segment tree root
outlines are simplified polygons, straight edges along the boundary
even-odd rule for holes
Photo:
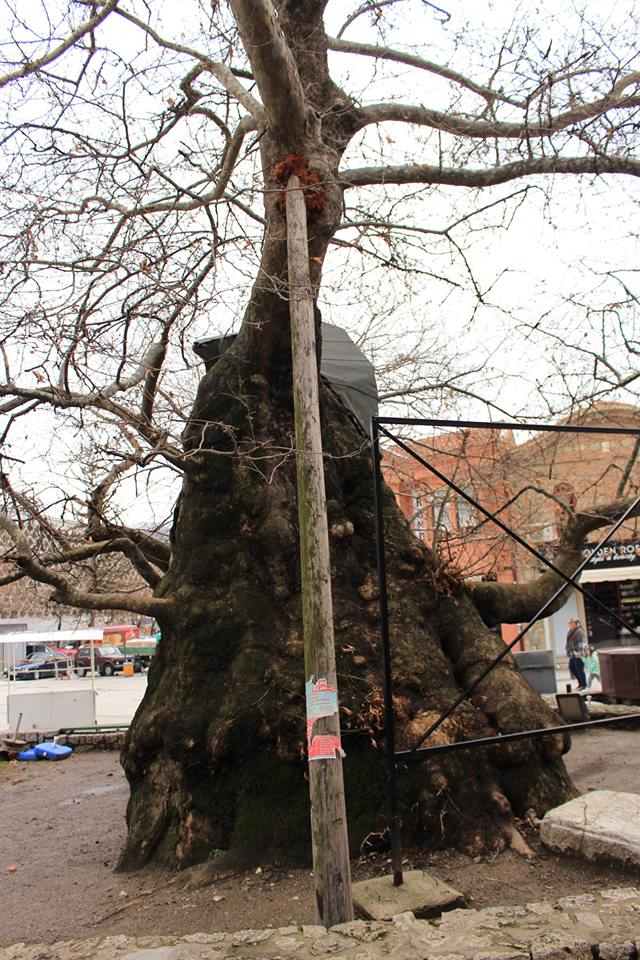
[[[510,830],[509,841],[509,846],[513,851],[527,859],[535,859],[535,854],[529,846],[520,832],[514,824]]]

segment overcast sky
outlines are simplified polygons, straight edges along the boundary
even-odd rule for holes
[[[422,277],[412,278],[407,288],[378,269],[369,273],[360,287],[342,249],[336,247],[327,259],[321,300],[325,319],[345,326],[357,340],[377,312],[410,353],[418,325],[427,324],[433,332],[433,352],[462,368],[476,356],[485,366],[475,379],[483,394],[505,412],[522,417],[545,415],[545,403],[535,385],[548,377],[555,341],[544,330],[585,346],[597,347],[603,330],[586,323],[587,308],[603,307],[621,298],[621,287],[607,272],[614,272],[635,291],[638,257],[635,223],[639,193],[632,178],[602,178],[594,184],[565,177],[543,182],[524,207],[515,209],[507,230],[481,230],[465,237],[466,262],[448,253],[425,252],[425,260],[466,285],[465,290]],[[545,4],[459,1],[443,5],[449,18],[414,0],[384,10],[384,19],[376,24],[362,16],[344,32],[345,39],[388,43],[410,50],[415,42],[431,60],[446,63],[484,83],[490,78],[485,58],[491,45],[520,18],[527,17],[539,32],[533,43],[554,63],[577,28],[577,4],[551,0]],[[437,77],[400,65],[382,67],[374,61],[336,53],[330,56],[336,78],[350,93],[365,102],[387,99],[393,90],[399,98],[442,108],[446,103],[446,85]],[[43,478],[42,453],[48,451],[53,469],[79,488],[82,465],[75,435],[61,444],[60,419],[42,412],[36,426],[26,422],[21,440],[15,432],[12,452],[29,462],[23,474],[33,481]],[[221,298],[215,319],[203,316],[194,327],[194,335],[221,332],[237,324],[253,278],[220,268],[216,283],[230,292]],[[636,4],[624,3],[586,3],[582,27],[586,42],[598,41],[588,22],[591,13],[603,21],[607,31],[638,41],[632,25]],[[421,224],[437,230],[451,223],[450,201],[456,205],[456,215],[468,208],[462,192],[453,189],[430,195],[415,215]],[[425,138],[423,157],[416,150],[415,141],[400,124],[388,124],[383,133],[387,160],[403,163],[408,156],[425,161],[434,144]],[[361,162],[355,151],[375,156],[381,131],[373,130],[345,156],[344,166]],[[467,416],[487,416],[487,408],[477,400],[457,398],[449,409]],[[344,19],[344,0],[332,0],[327,8],[328,31],[336,33]],[[133,514],[146,512],[146,491],[128,489]],[[168,513],[176,487],[172,483],[170,492],[152,493],[161,514]],[[603,313],[608,336],[615,336],[615,315]],[[376,341],[364,346],[384,357],[381,331]],[[567,353],[566,375],[573,376],[579,360]],[[496,194],[487,192],[474,202],[484,203]],[[183,384],[196,378],[183,370]],[[383,408],[385,413],[402,412],[397,406]],[[478,288],[467,282],[469,268]],[[109,33],[123,28],[115,24],[104,29]],[[121,52],[126,52],[127,38],[120,39]],[[629,362],[619,349],[620,363]],[[76,451],[70,464],[69,447]],[[505,78],[510,72],[505,57]]]

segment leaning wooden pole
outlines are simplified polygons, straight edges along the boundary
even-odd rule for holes
[[[286,198],[289,292],[292,345],[298,505],[300,536],[302,605],[304,635],[308,754],[313,862],[317,921],[326,927],[352,919],[353,914],[338,707],[328,534],[320,419],[313,290],[310,280],[305,199],[297,176],[292,176],[288,182]]]

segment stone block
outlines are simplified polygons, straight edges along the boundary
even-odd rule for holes
[[[472,960],[529,960],[529,953],[521,950],[513,950],[511,951],[505,950],[503,951],[487,951],[474,954]]]
[[[382,920],[389,920],[401,914],[409,912],[420,918],[429,918],[439,915],[442,911],[463,905],[465,901],[462,893],[423,871],[409,871],[404,874],[402,886],[394,886],[391,875],[358,882],[352,886],[353,901],[356,912],[367,919]]]
[[[626,863],[640,864],[640,795],[610,791],[592,791],[549,811],[545,816],[540,827],[540,837],[545,844],[553,849],[578,855],[591,859],[602,857]]]
[[[554,909],[552,904],[544,901],[526,903],[526,908],[528,912],[537,916],[547,916],[554,913]]]
[[[326,934],[326,928],[320,925],[312,925],[303,925],[301,929],[302,934],[306,937],[312,939],[320,937],[324,937]]]
[[[354,940],[362,942],[372,942],[382,938],[388,933],[388,929],[384,924],[356,919],[335,925],[331,928],[331,932],[341,934]]]
[[[489,917],[515,919],[525,917],[527,913],[527,908],[517,905],[505,905],[507,906],[491,907],[486,908],[482,911],[484,915]]]
[[[195,957],[194,953],[189,951],[189,948],[178,944],[179,945],[152,947],[139,949],[128,953],[122,957],[122,960],[190,960],[191,957]]]
[[[325,934],[322,938],[315,939],[311,947],[311,953],[316,956],[322,956],[338,952],[345,943],[339,937]]]
[[[603,922],[597,913],[584,911],[575,911],[575,918],[581,927],[593,930],[599,930],[603,928]]]
[[[218,945],[224,942],[226,937],[225,933],[220,932],[208,933],[203,933],[200,932],[183,936],[184,942],[189,943],[203,944],[207,945],[214,944]]]
[[[346,921],[335,925],[330,928],[331,933],[338,933],[357,940],[362,940],[371,925],[363,920],[357,920]]]
[[[254,945],[270,938],[274,931],[271,929],[246,929],[238,931],[233,935],[232,944],[234,947],[244,945]]]
[[[557,901],[557,905],[560,909],[573,910],[582,909],[586,907],[591,907],[596,904],[597,900],[596,896],[592,894],[583,894],[579,895],[574,895],[563,897]]]
[[[631,900],[635,900],[640,898],[640,889],[635,887],[621,887],[617,888],[608,888],[607,890],[601,891],[601,896],[605,901],[620,902]]]
[[[530,952],[532,960],[566,960],[569,956],[575,960],[592,960],[592,949],[589,941],[563,934],[553,933],[547,933],[537,938],[531,943]]]
[[[599,960],[633,960],[637,956],[635,943],[621,936],[613,936],[602,942],[598,945],[598,954]]]
[[[280,952],[286,954],[290,954],[296,952],[305,946],[304,941],[293,936],[276,936],[273,940],[274,947]]]

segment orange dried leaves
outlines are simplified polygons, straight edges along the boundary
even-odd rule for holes
[[[299,178],[307,209],[317,211],[324,208],[326,201],[326,191],[320,180],[319,174],[314,170],[309,170],[309,158],[303,155],[289,154],[276,165],[274,172],[276,180],[283,190],[280,196],[280,205],[284,211],[286,200],[286,190],[290,177],[295,175]]]

